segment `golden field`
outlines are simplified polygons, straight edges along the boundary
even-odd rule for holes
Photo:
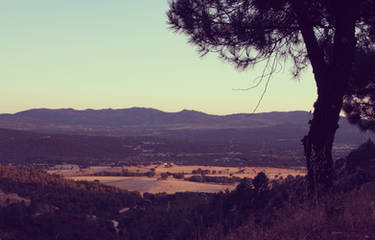
[[[146,192],[153,193],[157,193],[164,192],[168,193],[183,192],[214,192],[225,191],[226,189],[231,190],[235,188],[235,185],[227,185],[204,183],[200,183],[181,180],[175,179],[171,177],[165,180],[161,180],[157,178],[153,177],[110,177],[106,176],[102,177],[94,176],[80,176],[76,177],[68,177],[77,181],[92,181],[97,180],[104,184],[117,187],[121,189],[125,189],[131,191],[138,191],[142,193]]]
[[[255,177],[260,172],[265,172],[270,179],[280,178],[284,178],[290,175],[294,176],[299,175],[306,175],[305,169],[301,168],[290,169],[259,167],[230,167],[210,166],[188,165],[162,164],[154,164],[152,165],[104,167],[102,166],[97,166],[85,168],[81,168],[71,165],[58,167],[48,170],[53,174],[58,174],[70,179],[90,181],[98,180],[102,183],[128,190],[133,191],[156,193],[162,192],[171,193],[188,191],[199,192],[215,192],[224,191],[227,189],[231,190],[235,188],[236,184],[228,185],[212,183],[201,183],[186,181],[182,179],[176,179],[171,176],[164,180],[160,177],[162,173],[184,173],[186,177],[192,176],[193,170],[201,169],[210,171],[206,176],[236,176],[242,178],[246,177],[251,178]],[[113,173],[119,173],[125,171],[143,173],[153,170],[155,173],[155,177],[134,177],[112,176],[90,176],[96,173],[102,172]]]

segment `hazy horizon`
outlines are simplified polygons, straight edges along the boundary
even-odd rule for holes
[[[252,112],[236,112],[221,114],[219,114],[203,111],[196,109],[182,109],[175,111],[169,111],[161,109],[149,107],[135,106],[131,106],[133,107],[115,108],[73,108],[69,107],[55,108],[40,107],[36,108],[29,108],[14,112],[0,112],[0,114],[14,114],[31,110],[38,110],[42,109],[55,110],[67,110],[69,109],[79,111],[83,111],[92,110],[96,111],[103,110],[120,110],[137,108],[138,109],[152,109],[168,113],[176,113],[184,111],[192,111],[204,113],[210,115],[215,115],[222,116],[236,114],[252,114]],[[254,114],[262,113],[283,112],[309,112],[305,110],[300,110],[296,109],[298,110],[280,111],[269,111],[257,112]]]
[[[2,67],[0,74],[2,85],[0,92],[0,111],[10,113],[32,108],[73,108],[78,109],[97,108],[128,108],[134,106],[160,109],[164,111],[175,112],[181,109],[192,109],[212,114],[251,113],[257,104],[265,86],[265,81],[258,88],[247,91],[233,91],[255,85],[262,72],[264,64],[241,72],[212,53],[200,59],[195,47],[187,43],[188,37],[176,34],[168,28],[166,14],[169,5],[166,0],[112,1],[93,0],[89,2],[69,0],[59,2],[43,0],[36,2],[4,0],[0,4],[1,51],[0,62]],[[305,71],[300,80],[293,80],[289,69],[291,64],[287,64],[284,68],[280,66],[271,81],[266,94],[257,112],[302,110],[311,111],[316,97],[316,88],[310,68]]]

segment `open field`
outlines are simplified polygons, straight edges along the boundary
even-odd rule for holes
[[[232,176],[253,178],[260,172],[264,172],[270,179],[282,177],[284,178],[290,175],[294,176],[299,175],[305,175],[307,171],[303,168],[290,168],[286,169],[282,168],[258,167],[228,167],[212,166],[190,165],[161,164],[160,164],[151,164],[153,165],[142,166],[144,165],[136,166],[105,167],[94,166],[80,169],[77,165],[58,166],[48,171],[49,173],[72,177],[75,176],[89,176],[99,172],[118,173],[125,171],[139,173],[145,173],[154,169],[155,173],[155,176],[160,176],[161,173],[185,173],[187,177],[192,174],[193,170],[201,169],[202,170],[209,170],[209,176]]]
[[[78,180],[92,181],[96,180],[109,185],[132,191],[156,193],[162,192],[171,193],[188,191],[199,192],[216,192],[223,191],[227,189],[231,190],[235,188],[236,184],[227,185],[216,183],[202,183],[186,181],[182,179],[176,179],[171,176],[161,181],[161,175],[167,172],[171,174],[180,173],[184,173],[184,177],[188,177],[200,174],[193,174],[192,172],[200,169],[207,172],[206,176],[218,176],[229,177],[234,176],[242,178],[246,177],[253,178],[260,172],[265,172],[270,179],[280,178],[284,178],[290,175],[294,176],[299,175],[305,175],[305,171],[303,168],[297,169],[268,168],[260,167],[230,167],[208,166],[193,165],[189,166],[184,165],[164,164],[155,164],[144,166],[142,165],[138,166],[104,167],[94,166],[81,169],[77,166],[70,165],[58,166],[50,170],[49,173],[58,174],[71,179]],[[132,177],[118,176],[110,176],[112,172],[114,175],[125,171],[135,173],[144,173],[154,171],[155,175],[152,177],[136,176]],[[104,172],[109,176],[91,176]]]
[[[226,189],[233,190],[235,187],[235,185],[227,185],[204,183],[199,183],[169,178],[166,180],[159,180],[155,177],[151,178],[145,177],[116,177],[81,176],[77,177],[71,177],[71,179],[78,181],[82,180],[86,181],[90,181],[99,180],[101,183],[132,191],[155,193],[165,192],[171,194],[177,192],[214,192],[225,191]]]

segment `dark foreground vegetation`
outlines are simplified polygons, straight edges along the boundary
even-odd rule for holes
[[[162,193],[156,194],[129,192],[106,186],[96,182],[76,182],[27,168],[21,169],[4,166],[0,167],[0,189],[5,193],[17,193],[21,198],[17,201],[5,194],[0,194],[0,236],[1,240],[44,239],[135,239],[246,239],[375,239],[375,165],[371,160],[375,158],[375,145],[369,141],[348,155],[346,159],[338,160],[336,166],[337,177],[334,189],[316,205],[307,200],[305,177],[290,177],[271,181],[262,172],[253,179],[243,179],[234,191],[221,192],[216,194],[184,192],[171,195]]]

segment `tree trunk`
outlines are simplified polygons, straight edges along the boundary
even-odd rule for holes
[[[350,77],[352,72],[352,66],[356,42],[355,35],[355,28],[356,10],[358,5],[357,1],[344,1],[332,0],[331,10],[335,20],[335,33],[333,43],[333,55],[328,57],[331,62],[327,62],[324,53],[319,45],[315,35],[313,25],[305,18],[299,18],[299,22],[308,54],[313,70],[318,92],[318,98],[314,105],[314,109],[313,118],[310,122],[310,129],[308,135],[304,137],[303,142],[308,172],[307,177],[309,197],[314,197],[317,201],[322,194],[329,192],[333,184],[334,176],[332,149],[335,134],[338,127],[338,122],[343,102],[343,97]]]
[[[331,188],[333,183],[334,177],[332,150],[333,143],[335,134],[338,127],[339,114],[342,106],[342,96],[327,96],[319,95],[314,107],[315,107],[313,118],[310,122],[310,129],[308,135],[303,140],[304,142],[306,162],[308,171],[307,179],[309,195],[314,197],[317,199],[324,193],[328,192]]]

